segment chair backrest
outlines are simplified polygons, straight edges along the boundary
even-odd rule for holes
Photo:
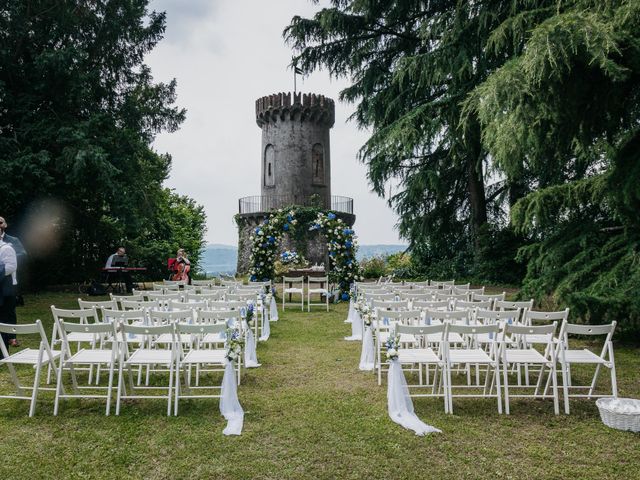
[[[240,312],[239,310],[230,311],[232,310],[202,310],[196,312],[196,323],[210,324],[211,323],[230,323],[229,320],[236,320],[238,323],[241,319]]]
[[[169,308],[171,311],[178,310],[202,310],[208,308],[208,302],[204,301],[193,301],[183,302],[174,300],[169,302]]]
[[[563,322],[568,320],[569,310],[568,308],[562,311],[539,311],[527,310],[524,314],[524,321],[525,325],[531,325],[545,323],[549,323],[555,321]]]
[[[410,282],[409,285],[417,287],[426,287],[430,286],[430,281],[428,280],[424,280],[426,281],[418,281]]]
[[[526,340],[526,335],[548,335],[549,337],[548,341],[551,342],[553,341],[553,334],[555,333],[557,326],[557,322],[552,322],[552,324],[546,325],[539,325],[535,326],[531,325],[513,325],[507,324],[503,327],[506,335],[512,334],[517,335],[524,335]]]
[[[227,328],[225,324],[219,323],[207,323],[209,324],[202,323],[196,324],[180,323],[176,323],[176,332],[178,335],[183,334],[199,335],[212,334],[224,332]]]
[[[239,309],[247,306],[246,301],[238,301],[231,300],[227,301],[209,301],[209,310],[239,310]]]
[[[304,285],[304,276],[294,277],[290,277],[284,276],[282,277],[283,281],[283,286],[286,288],[290,288],[285,284],[291,284],[292,289],[293,288],[297,288],[296,285],[299,284],[302,286]]]
[[[107,334],[116,335],[115,323],[86,324],[86,323],[81,324],[69,322],[65,322],[64,320],[59,320],[59,327],[64,347],[68,353],[70,350],[67,333],[88,333],[93,334],[96,342],[102,335]],[[113,348],[115,348],[116,342],[113,342]]]
[[[454,280],[448,281],[434,281],[432,280],[430,284],[431,286],[435,286],[439,288],[447,287],[451,287],[455,285],[455,281]]]
[[[456,294],[450,293],[446,293],[442,292],[444,293],[436,293],[436,299],[439,300],[462,300],[466,301],[470,298],[468,293]]]
[[[194,314],[192,310],[175,310],[171,311],[149,311],[149,317],[153,325],[161,325],[171,323],[181,322],[188,323],[194,321]]]
[[[371,302],[375,300],[380,301],[394,301],[396,297],[397,296],[393,293],[365,293],[365,300],[370,303]]]
[[[571,324],[567,322],[563,325],[563,329],[564,333],[568,334],[581,335],[591,336],[596,335],[613,335],[617,324],[614,320],[612,323],[603,325],[591,325]]]
[[[314,284],[323,284],[327,285],[329,280],[328,276],[320,277],[308,276],[307,278],[307,282],[310,287],[311,287],[312,282]],[[315,288],[317,287],[312,287]]]
[[[485,301],[489,300],[493,302],[494,303],[497,301],[504,301],[504,300],[506,296],[506,292],[503,292],[499,294],[485,294],[473,293],[472,298],[473,301]]]
[[[464,290],[466,291],[470,289],[470,283],[465,283],[467,284],[453,284],[452,286],[454,291],[457,290]]]
[[[426,292],[422,290],[412,290],[410,291],[401,292],[399,295],[402,300],[426,301],[432,301],[434,298],[434,293]]]
[[[97,309],[104,308],[114,309],[114,310],[118,308],[118,304],[117,301],[112,299],[110,300],[99,301],[85,300],[78,298],[78,304],[80,309],[89,309],[93,307]]]
[[[517,322],[521,314],[520,309],[512,310],[493,310],[486,309],[482,310],[478,310],[475,315],[476,321],[486,324],[499,323],[499,322],[506,323],[510,323]]]
[[[215,285],[215,280],[213,279],[208,279],[204,280],[192,280],[192,282],[191,282],[193,286],[202,286],[209,287]]]
[[[430,300],[426,301],[420,300],[415,300],[412,304],[412,308],[416,309],[427,310],[448,310],[450,305],[448,300],[438,301]]]
[[[189,297],[190,300],[204,302],[217,301],[221,299],[221,294],[217,293],[208,293],[194,294],[190,294]]]
[[[99,323],[99,318],[96,307],[92,307],[85,309],[80,309],[76,310],[70,309],[61,309],[51,305],[51,311],[55,321],[57,323],[61,320],[65,319],[69,320],[70,319],[77,320],[81,323],[85,324],[94,323]]]
[[[144,301],[145,299],[143,293],[138,293],[131,295],[114,295],[112,292],[110,295],[111,300],[115,301],[119,304],[124,300],[140,301]]]
[[[150,300],[172,300],[176,299],[181,298],[181,296],[180,292],[165,293],[159,292],[149,292],[146,297]]]
[[[113,310],[103,309],[102,311],[103,321],[109,321],[112,323],[117,323],[124,322],[128,323],[133,320],[146,322],[147,318],[147,312],[145,309],[129,310]]]
[[[379,323],[382,321],[387,320],[388,323],[393,323],[414,324],[419,322],[421,318],[421,312],[416,310],[408,311],[410,310],[387,310],[383,308],[376,308],[375,310],[377,318]]]
[[[154,300],[146,301],[126,300],[122,300],[120,303],[122,309],[125,310],[132,309],[136,310],[145,309],[155,309],[159,308],[159,303]]]
[[[142,335],[142,338],[150,338],[157,335],[166,334],[170,334],[172,337],[171,347],[175,346],[176,341],[175,334],[175,323],[169,323],[162,325],[144,325],[146,326],[130,325],[123,322],[120,327],[123,334],[122,337],[125,341],[128,351],[128,343],[133,342],[138,342],[137,337]]]
[[[255,302],[256,300],[257,294],[254,292],[248,292],[246,293],[238,293],[232,294],[230,293],[225,295],[225,300],[230,301],[241,301],[246,303],[246,301],[251,301]]]
[[[392,310],[409,310],[409,302],[406,300],[397,301],[391,300],[387,301],[383,300],[375,300],[375,299],[371,301],[371,309]]]
[[[531,299],[527,301],[513,301],[499,300],[495,302],[495,307],[493,308],[504,310],[513,310],[519,308],[525,310],[532,310],[534,301],[535,300]]]
[[[412,335],[416,337],[438,334],[442,335],[441,339],[444,340],[444,333],[446,328],[446,324],[432,325],[405,325],[400,323],[395,326],[395,334],[405,334]],[[421,346],[421,344],[417,342],[416,346]]]
[[[454,310],[468,310],[475,311],[481,309],[490,309],[493,303],[491,300],[483,301],[475,301],[455,300],[453,306]]]
[[[443,323],[464,324],[468,324],[471,317],[471,314],[467,311],[462,310],[458,311],[423,310],[423,316],[428,323],[437,320]]]

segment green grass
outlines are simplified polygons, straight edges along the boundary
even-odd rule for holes
[[[104,417],[104,404],[97,401],[65,401],[59,417],[52,417],[53,395],[43,394],[35,418],[27,418],[28,403],[0,399],[0,432],[2,456],[5,464],[0,478],[225,478],[234,479],[263,478],[385,478],[398,479],[425,478],[527,478],[624,479],[639,478],[638,435],[610,429],[602,424],[593,401],[572,401],[572,415],[554,416],[551,401],[513,401],[511,416],[498,415],[494,400],[474,399],[454,400],[455,415],[445,415],[441,399],[414,399],[415,412],[423,420],[444,432],[420,438],[389,420],[386,409],[386,387],[378,386],[373,374],[357,370],[361,343],[343,341],[351,327],[344,323],[347,305],[341,303],[330,312],[304,313],[287,310],[273,326],[270,341],[258,345],[258,358],[263,367],[245,371],[238,395],[245,411],[244,431],[241,437],[224,437],[221,432],[226,424],[220,414],[217,400],[182,401],[180,416],[167,418],[164,401],[143,400],[125,403],[120,417]],[[639,350],[619,345],[616,350],[620,396],[640,397]],[[68,294],[28,295],[27,306],[19,309],[19,321],[24,323],[41,317],[49,333],[51,329],[50,304],[73,308],[76,296]],[[6,367],[0,371],[0,390],[8,391]]]

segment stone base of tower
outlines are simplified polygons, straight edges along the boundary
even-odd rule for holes
[[[294,250],[304,257],[312,264],[323,264],[328,265],[328,253],[325,236],[316,231],[312,232],[307,232],[305,241],[301,244],[297,243],[293,235],[286,234],[282,236],[279,248],[279,253],[289,250]],[[250,266],[250,256],[252,245],[250,238],[258,225],[259,225],[268,217],[268,213],[241,214],[242,224],[239,228],[237,273],[242,275],[248,273]],[[336,213],[336,215],[346,223],[349,227],[353,227],[355,220],[355,215],[346,213]]]

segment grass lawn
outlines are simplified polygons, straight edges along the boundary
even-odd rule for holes
[[[640,479],[640,435],[612,430],[602,424],[593,401],[572,401],[572,415],[554,415],[551,401],[514,400],[510,416],[498,415],[494,400],[472,399],[454,400],[455,415],[445,415],[441,399],[414,399],[415,411],[420,418],[444,432],[419,438],[391,421],[386,414],[386,386],[379,387],[372,373],[358,371],[360,342],[345,342],[342,337],[350,334],[350,326],[345,323],[347,304],[332,306],[331,312],[303,313],[288,309],[272,327],[269,341],[258,345],[258,358],[263,367],[245,371],[238,395],[245,412],[244,430],[241,437],[224,437],[221,433],[227,422],[220,416],[217,399],[181,401],[179,417],[167,417],[164,401],[146,400],[125,403],[120,416],[104,417],[104,402],[68,400],[63,403],[59,417],[53,417],[53,394],[43,393],[35,418],[27,418],[28,402],[0,400],[0,450],[4,463],[1,479],[80,478],[218,478],[241,479],[274,478],[381,478],[399,480],[418,478]],[[620,396],[640,397],[640,349],[619,346],[615,348]],[[27,306],[18,309],[21,324],[41,317],[49,334],[52,328],[48,305],[71,308],[77,305],[74,294],[27,295]],[[8,391],[8,377],[6,368],[0,368],[0,392]]]

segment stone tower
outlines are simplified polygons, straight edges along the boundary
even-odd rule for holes
[[[276,197],[275,201],[281,205],[306,204],[312,199],[317,199],[318,205],[330,209],[331,192],[330,185],[330,136],[329,131],[335,121],[335,108],[334,101],[321,95],[294,93],[280,93],[260,98],[256,102],[256,122],[262,130],[262,197]]]
[[[292,205],[305,206],[315,206],[334,211],[350,226],[355,222],[352,198],[331,196],[330,130],[335,122],[335,105],[333,100],[322,95],[295,93],[278,93],[260,98],[255,103],[256,124],[262,129],[261,162],[261,195],[241,198],[239,202],[239,213],[244,225],[239,231],[238,272],[243,273],[248,270],[250,249],[249,240],[250,232],[268,215],[270,210]],[[326,263],[326,241],[319,235],[312,235],[307,243],[304,254],[311,263]],[[284,238],[282,249],[296,248],[289,239]]]

